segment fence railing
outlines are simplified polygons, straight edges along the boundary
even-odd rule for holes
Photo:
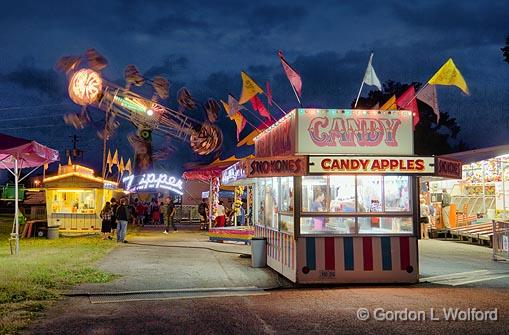
[[[493,220],[493,235],[492,239],[493,249],[493,260],[509,260],[509,222],[505,221]]]

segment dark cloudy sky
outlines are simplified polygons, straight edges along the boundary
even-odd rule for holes
[[[53,67],[58,58],[64,55],[83,53],[87,48],[95,48],[108,58],[110,64],[103,74],[112,81],[121,80],[126,65],[135,64],[148,76],[163,74],[170,78],[172,95],[166,104],[174,104],[176,90],[185,84],[196,97],[203,99],[210,96],[225,99],[229,91],[239,96],[241,87],[239,72],[244,69],[259,82],[271,81],[276,99],[286,110],[297,106],[276,54],[277,49],[283,49],[287,58],[302,75],[304,106],[338,108],[347,107],[356,94],[371,50],[375,52],[373,64],[380,79],[405,82],[426,81],[451,56],[470,86],[472,96],[464,96],[457,88],[439,88],[439,101],[441,108],[456,117],[461,128],[460,137],[472,147],[477,147],[509,143],[509,109],[507,104],[509,89],[509,64],[503,62],[501,48],[509,31],[507,17],[509,1],[367,1],[363,0],[351,1],[316,0],[312,1],[240,1],[212,0],[179,2],[165,1],[17,1],[4,3],[0,12],[0,132],[35,139],[63,151],[69,143],[68,136],[74,134],[81,136],[86,157],[96,165],[99,160],[96,148],[101,150],[101,143],[90,129],[76,131],[63,123],[62,114],[80,109],[68,101],[64,75],[54,72]],[[112,147],[118,145],[127,157],[131,153],[125,139],[132,127],[125,122],[112,141]],[[224,153],[231,152],[235,134],[233,124],[222,115],[221,123],[226,139]],[[182,161],[194,160],[196,156],[185,156]],[[169,166],[179,168],[173,160]],[[183,151],[175,157],[184,157]]]

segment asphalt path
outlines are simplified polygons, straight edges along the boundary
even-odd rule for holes
[[[154,233],[130,238],[131,243],[119,245],[98,264],[101,269],[118,274],[119,278],[110,283],[81,285],[70,291],[71,295],[56,303],[46,311],[45,316],[37,320],[26,330],[27,334],[278,334],[406,334],[410,333],[443,334],[458,332],[469,334],[506,334],[509,327],[509,263],[491,261],[491,249],[483,247],[447,241],[433,240],[420,242],[420,272],[422,276],[420,284],[404,286],[370,285],[359,286],[293,287],[269,269],[254,269],[249,266],[250,260],[239,255],[249,252],[250,247],[240,244],[220,244],[208,242],[204,233],[181,232],[168,235]],[[456,312],[456,318],[470,318],[475,320],[451,320]]]

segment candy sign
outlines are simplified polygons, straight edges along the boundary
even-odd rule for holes
[[[405,111],[352,110],[316,109],[298,109],[298,131],[297,154],[398,154],[409,155],[413,154],[413,137],[411,112]]]
[[[397,173],[399,174],[432,174],[435,172],[434,157],[392,157],[378,156],[356,157],[347,157],[343,156],[339,157],[329,156],[309,156],[309,173],[349,174],[368,173],[379,174]]]

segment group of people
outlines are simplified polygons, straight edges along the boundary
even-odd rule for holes
[[[107,202],[101,211],[100,216],[102,220],[102,225],[101,230],[103,239],[113,239],[116,231],[116,238],[117,242],[127,243],[126,236],[128,223],[131,219],[132,215],[131,216],[132,211],[128,204],[127,198],[123,197],[118,201],[114,198]]]
[[[224,202],[220,200],[217,206],[217,212],[213,222],[213,227],[222,227],[235,225],[235,210],[231,207],[229,208],[225,206]],[[208,221],[210,213],[207,201],[207,199],[203,199],[198,208],[198,211],[200,215],[200,230],[208,230]],[[243,202],[239,209],[237,216],[237,225],[241,226],[246,224],[246,215],[245,202]]]
[[[174,221],[176,210],[173,200],[169,197],[160,202],[154,198],[150,203],[146,203],[136,198],[132,204],[129,204],[128,198],[124,197],[118,201],[114,198],[107,202],[101,211],[100,216],[102,220],[102,224],[101,231],[103,240],[108,239],[112,239],[116,236],[117,242],[127,243],[126,237],[127,229],[127,224],[130,222],[137,225],[142,226],[148,223],[165,225],[165,229],[163,233],[168,234],[171,226],[174,232],[178,231]]]
[[[435,221],[435,207],[431,204],[427,204],[424,196],[421,195],[420,200],[420,214],[419,219],[421,235],[421,239],[428,239],[429,237],[430,224]],[[442,218],[444,222],[445,227],[449,228],[449,212],[451,201],[451,197],[447,190],[443,188],[442,193],[441,207],[442,211]]]

